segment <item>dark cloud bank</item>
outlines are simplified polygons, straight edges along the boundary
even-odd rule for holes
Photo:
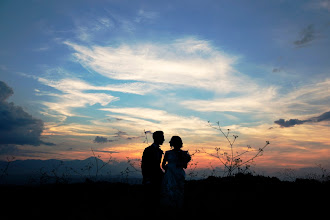
[[[22,107],[18,106],[11,102],[9,103],[7,100],[10,96],[14,94],[13,89],[8,86],[5,82],[0,81],[0,146],[15,145],[29,145],[38,146],[42,144],[49,145],[55,145],[52,143],[45,142],[41,140],[41,134],[44,128],[44,124],[42,120],[34,118],[31,115],[24,111]]]
[[[312,123],[324,121],[330,121],[330,111],[324,113],[319,116],[310,118],[310,119],[305,120],[293,119],[286,120],[284,119],[280,119],[273,122],[283,127],[294,127],[292,126],[303,124],[307,122],[312,122]]]

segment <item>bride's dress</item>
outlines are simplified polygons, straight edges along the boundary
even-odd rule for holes
[[[188,153],[184,151],[179,151],[171,150],[166,152],[164,158],[167,161],[166,170],[164,177],[162,186],[161,199],[161,203],[163,206],[180,208],[183,206],[184,194],[184,190],[185,172],[182,165],[182,153]]]

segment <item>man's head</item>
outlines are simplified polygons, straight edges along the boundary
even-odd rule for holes
[[[153,134],[154,143],[158,145],[162,145],[165,139],[164,140],[164,135],[163,131],[155,131]]]

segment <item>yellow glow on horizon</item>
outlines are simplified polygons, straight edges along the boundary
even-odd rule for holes
[[[324,163],[329,160],[330,150],[329,146],[330,140],[326,134],[330,131],[326,122],[316,124],[305,124],[287,128],[283,128],[277,127],[271,124],[266,124],[253,127],[231,126],[230,128],[232,132],[229,137],[236,133],[239,136],[234,145],[233,154],[241,153],[245,151],[249,144],[255,151],[242,156],[243,162],[253,157],[259,148],[263,147],[266,141],[270,141],[270,145],[264,150],[263,155],[253,160],[257,167],[285,167],[296,168],[310,166],[314,166],[318,163]],[[69,125],[48,125],[43,134],[45,138],[52,138],[58,142],[65,141],[70,141],[72,150],[71,152],[58,150],[58,155],[48,155],[52,157],[67,159],[85,159],[92,156],[91,147],[96,150],[96,154],[101,156],[102,161],[110,157],[108,152],[112,152],[111,157],[118,161],[127,161],[127,157],[131,159],[137,160],[141,159],[144,148],[152,144],[152,137],[148,137],[149,143],[143,143],[144,137],[138,139],[129,141],[123,138],[116,141],[102,144],[93,143],[94,136],[101,136],[115,139],[113,136],[104,134],[113,133],[117,131],[110,128],[105,124],[99,124],[90,126],[86,125],[71,124]],[[220,147],[222,152],[232,153],[230,147],[224,136],[219,132],[213,129],[209,128],[209,134],[205,128],[200,135],[195,135],[183,131],[181,136],[178,130],[178,134],[182,137],[184,144],[183,150],[188,150],[191,155],[197,150],[200,151],[193,156],[193,163],[198,163],[197,168],[224,167],[218,159],[207,154],[216,154],[215,148]],[[164,152],[171,149],[167,140],[166,140],[161,148]],[[172,134],[167,134],[165,138],[168,139]],[[44,155],[39,155],[45,159],[49,158]],[[76,149],[75,146],[81,147]]]

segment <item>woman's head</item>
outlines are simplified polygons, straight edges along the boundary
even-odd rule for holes
[[[182,139],[178,136],[172,136],[172,137],[169,143],[171,144],[169,145],[175,149],[181,149],[183,145]]]

